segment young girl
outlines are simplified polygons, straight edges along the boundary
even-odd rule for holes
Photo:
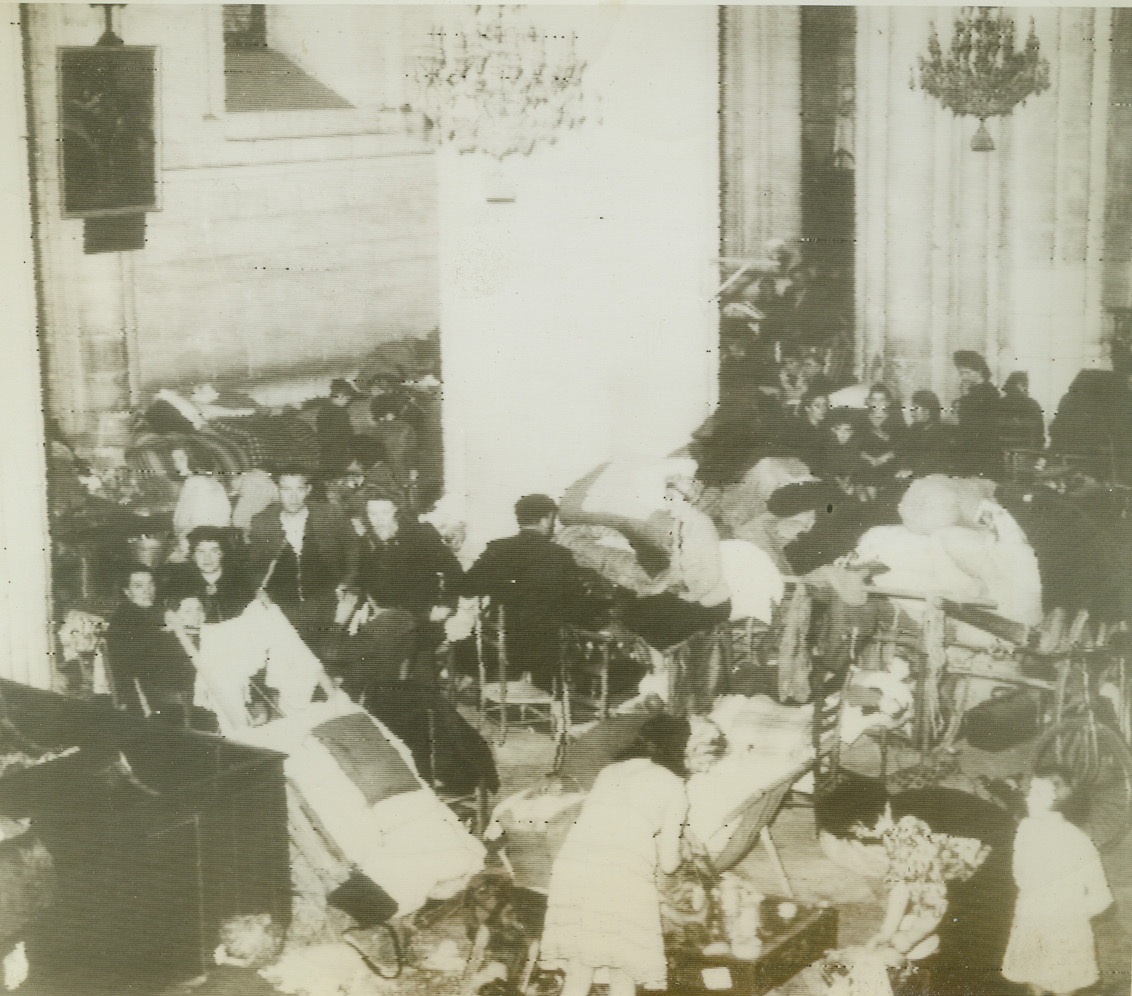
[[[658,867],[667,874],[675,873],[680,863],[680,841],[688,805],[684,780],[685,749],[690,735],[689,721],[661,714],[644,723],[631,758],[606,767],[597,778],[578,819],[553,865],[542,945],[542,961],[548,968],[565,967],[566,973],[562,996],[587,996],[598,969],[607,969],[610,996],[634,996],[636,986],[665,989],[667,977],[656,874]]]
[[[1003,963],[1003,976],[1010,981],[1027,985],[1032,993],[1068,994],[1092,985],[1099,979],[1091,920],[1113,903],[1099,855],[1088,835],[1065,819],[1062,812],[1071,794],[1071,784],[1066,772],[1053,768],[1035,770],[1026,799],[1028,815],[1019,825],[1014,845],[1013,870],[1018,893],[1012,927]]]

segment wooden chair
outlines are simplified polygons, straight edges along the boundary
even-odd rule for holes
[[[559,632],[560,645],[561,679],[567,723],[571,722],[574,708],[580,707],[590,712],[594,718],[605,719],[609,716],[611,699],[611,670],[618,664],[636,665],[647,664],[647,653],[643,652],[639,638],[631,634],[588,630],[572,625],[564,625]]]
[[[814,753],[813,766],[813,798],[817,799],[833,790],[839,783],[841,776],[841,723],[844,706],[844,695],[846,676],[830,670],[816,670],[812,676],[814,692],[813,701],[812,744]]]
[[[520,662],[511,662],[508,652],[505,607],[483,598],[478,605],[475,633],[479,678],[479,714],[481,723],[491,721],[496,724],[499,734],[498,743],[505,742],[511,713],[517,714],[518,723],[537,726],[544,725],[552,735],[556,735],[562,721],[560,697],[516,680],[522,673]],[[495,681],[488,681],[489,672],[492,668],[498,677]]]
[[[772,671],[768,658],[768,638],[772,628],[771,624],[753,617],[728,622],[730,642],[728,653],[729,663],[729,689],[732,693],[751,694],[752,681],[757,681],[758,690],[763,690],[762,685],[769,682]],[[766,677],[754,678],[760,670]]]

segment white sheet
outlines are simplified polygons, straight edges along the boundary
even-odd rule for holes
[[[728,752],[706,772],[691,776],[688,781],[689,810],[688,830],[714,854],[719,853],[728,841],[734,828],[727,820],[740,805],[788,775],[812,757],[811,732],[813,706],[791,707],[779,705],[764,695],[752,697],[726,696],[718,699],[710,716],[728,737]]]
[[[279,691],[279,708],[286,715],[292,715],[308,706],[315,688],[321,683],[329,683],[321,663],[309,649],[277,606],[253,601],[241,615],[230,621],[202,626],[194,698],[195,704],[217,714],[223,734],[229,735],[247,727],[248,684],[252,676],[266,667],[266,684]]]
[[[217,713],[222,733],[232,739],[287,754],[284,769],[287,776],[343,854],[389,894],[398,903],[398,915],[406,915],[420,908],[430,898],[444,899],[456,894],[483,866],[485,850],[418,775],[410,750],[378,721],[338,690],[322,703],[310,702],[315,686],[331,687],[322,667],[277,607],[253,604],[240,618],[202,628],[195,701]],[[331,719],[354,714],[365,714],[395,748],[416,777],[419,789],[397,795],[370,806],[330,752],[310,731]],[[246,705],[249,678],[266,666],[268,684],[280,692],[279,705],[285,717],[257,727],[249,726]]]
[[[719,544],[724,578],[731,594],[731,620],[754,618],[768,624],[771,620],[773,609],[784,597],[785,587],[781,573],[767,553],[753,544],[742,540],[724,540]]]
[[[243,731],[240,741],[288,754],[284,771],[341,851],[398,903],[398,915],[406,915],[420,908],[430,898],[447,898],[457,893],[483,866],[485,850],[418,775],[419,790],[399,794],[371,806],[311,730],[332,719],[357,713],[368,714],[345,698],[310,706],[300,714]],[[410,751],[375,718],[368,717],[402,756],[409,768],[416,771]]]

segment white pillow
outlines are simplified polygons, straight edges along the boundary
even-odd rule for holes
[[[743,540],[721,540],[720,549],[723,575],[731,594],[731,620],[754,618],[765,623],[770,623],[773,609],[783,598],[785,589],[781,573],[767,553],[755,545]]]

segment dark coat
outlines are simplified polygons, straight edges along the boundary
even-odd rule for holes
[[[958,399],[954,406],[958,421],[956,444],[956,472],[973,476],[1001,477],[1003,458],[1000,434],[1001,398],[999,391],[993,384],[982,382]]]
[[[491,793],[497,792],[500,784],[494,759],[490,748],[484,740],[443,696],[432,690],[410,682],[397,682],[370,686],[366,701],[366,708],[410,748],[419,771],[427,779],[454,793],[468,793],[481,784]]]
[[[316,554],[319,562],[318,576],[304,578],[308,591],[322,593],[344,583],[352,583],[357,573],[359,553],[359,538],[342,512],[328,504],[313,501],[308,503],[309,512],[304,538],[304,558],[310,549]],[[249,534],[249,581],[255,586],[262,585],[272,564],[284,549],[286,538],[280,518],[281,504],[274,503],[251,519]]]
[[[433,526],[415,522],[401,525],[397,534],[386,543],[371,537],[362,541],[357,581],[361,588],[381,607],[403,609],[417,615],[425,614],[433,607],[443,604],[454,606],[459,593],[462,570],[458,561]]]
[[[118,608],[112,616],[106,632],[107,663],[117,696],[132,714],[143,715],[135,681],[140,685],[151,709],[156,711],[190,695],[195,684],[195,669],[175,635],[165,630],[163,614],[156,608],[141,608],[127,601]]]
[[[1000,402],[1000,435],[1004,448],[1020,450],[1041,451],[1045,448],[1046,438],[1044,414],[1040,404],[1034,399],[1024,395],[1008,395],[1003,396]]]
[[[899,469],[912,471],[913,476],[920,477],[932,474],[949,474],[955,461],[954,444],[954,429],[938,421],[911,425],[901,437],[898,458]]]
[[[337,473],[343,472],[354,457],[355,437],[352,423],[348,409],[328,401],[319,408],[316,417],[316,429],[320,454],[321,466],[326,470]]]
[[[178,601],[194,596],[200,599],[204,609],[206,623],[216,623],[226,621],[239,616],[252,600],[255,594],[255,586],[248,581],[247,574],[235,567],[225,567],[215,585],[215,590],[210,592],[208,584],[194,563],[188,563],[170,565],[160,582],[162,595]]]
[[[586,596],[582,572],[567,549],[533,530],[521,530],[518,534],[490,542],[480,557],[464,576],[460,592],[468,596],[487,595],[504,606],[510,658],[516,666],[530,672],[553,673],[557,665],[558,629],[562,623],[579,620],[584,615]]]

